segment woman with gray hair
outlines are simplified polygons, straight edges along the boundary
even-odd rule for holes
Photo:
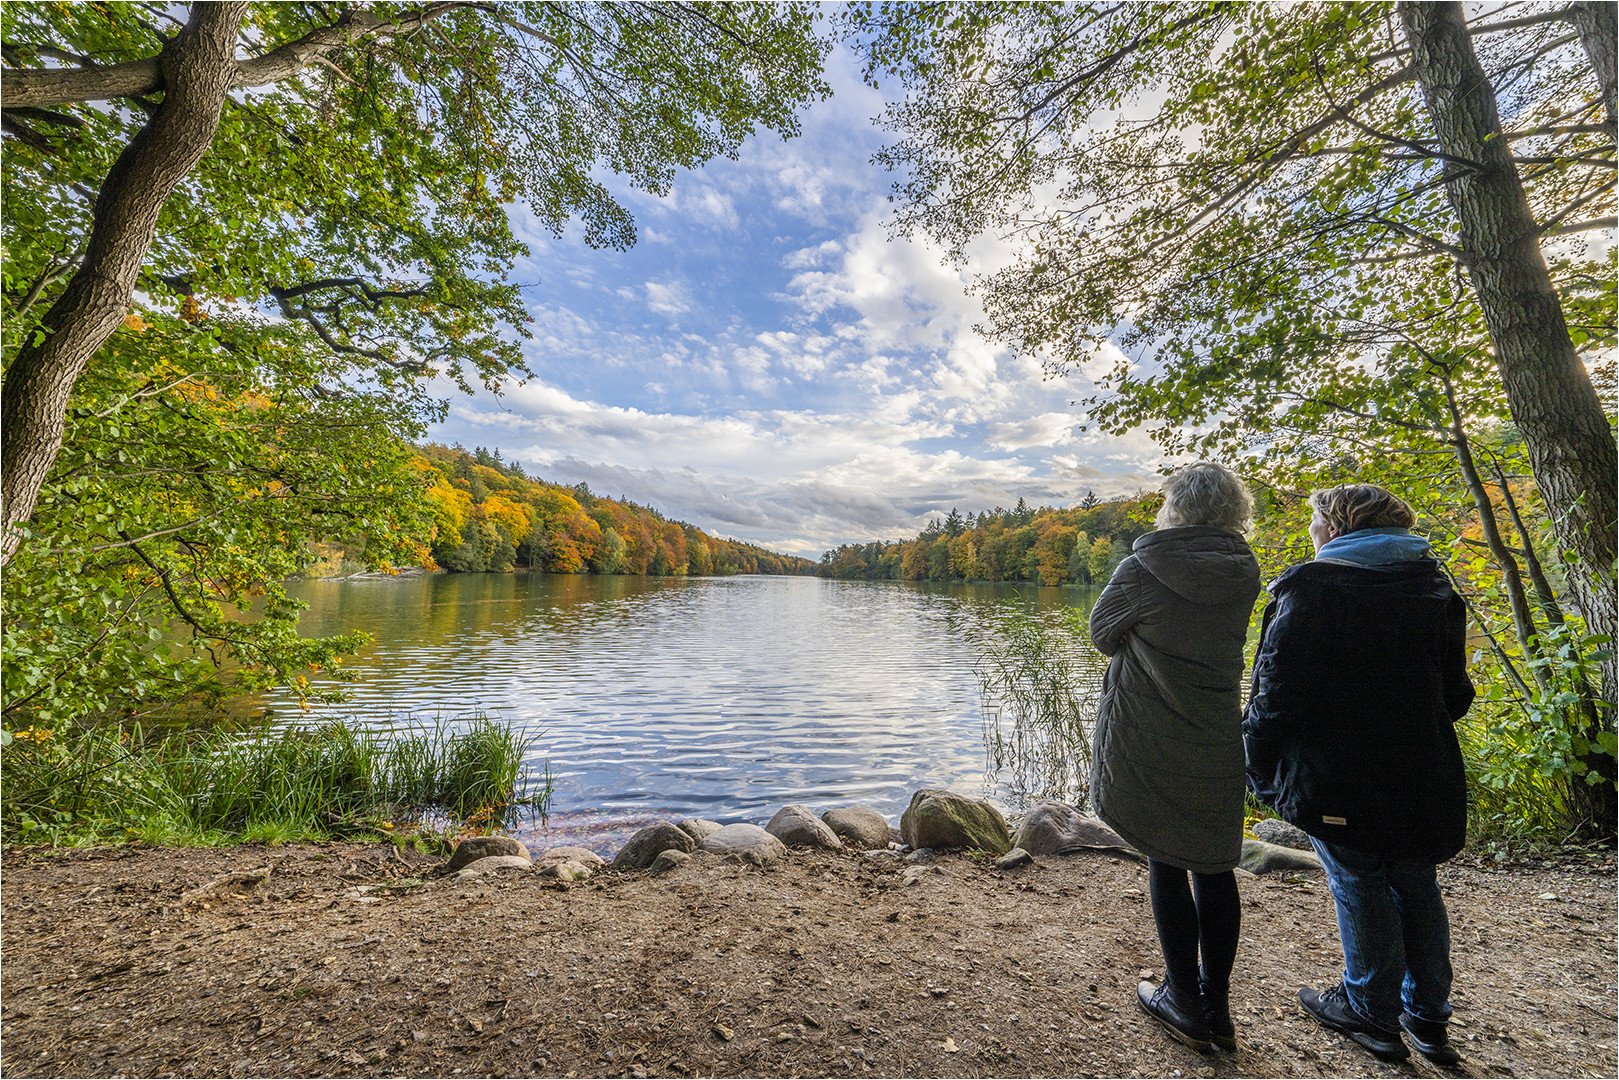
[[[1233,871],[1241,857],[1245,787],[1240,690],[1246,632],[1260,586],[1258,565],[1244,537],[1252,529],[1253,499],[1242,481],[1219,464],[1198,462],[1168,478],[1156,530],[1139,538],[1091,610],[1090,635],[1095,648],[1110,657],[1095,728],[1090,782],[1093,805],[1101,818],[1149,859],[1150,893],[1166,970],[1163,984],[1139,983],[1138,1002],[1180,1041],[1202,1052],[1237,1046],[1228,997],[1240,926],[1240,903]]]

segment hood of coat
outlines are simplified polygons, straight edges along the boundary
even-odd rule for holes
[[[1199,525],[1156,530],[1137,539],[1133,546],[1133,553],[1143,567],[1173,592],[1193,603],[1212,604],[1251,600],[1257,591],[1260,574],[1257,562],[1247,542],[1237,533],[1220,527]]]
[[[1297,564],[1286,570],[1267,586],[1267,591],[1277,598],[1289,588],[1305,583],[1355,587],[1363,597],[1377,591],[1410,596],[1421,594],[1448,595],[1452,590],[1438,562],[1430,556],[1370,565],[1358,564],[1336,559],[1323,559]]]

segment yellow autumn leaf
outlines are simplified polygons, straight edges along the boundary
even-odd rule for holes
[[[125,328],[137,333],[143,333],[147,325],[138,313],[130,312],[126,317],[123,323]]]

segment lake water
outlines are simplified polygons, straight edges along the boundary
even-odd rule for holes
[[[833,805],[868,804],[896,821],[916,788],[937,787],[986,796],[1006,808],[1012,797],[1007,777],[987,767],[975,664],[1008,604],[1027,604],[1046,622],[1057,623],[1066,607],[1089,608],[1094,589],[850,582],[798,577],[658,578],[506,575],[437,575],[304,582],[293,593],[310,605],[300,626],[306,635],[365,630],[375,642],[346,666],[364,676],[349,704],[314,709],[309,719],[340,717],[374,725],[481,711],[536,737],[529,765],[536,775],[548,765],[554,789],[547,821],[522,823],[518,834],[543,845],[577,842],[608,851],[651,820],[693,817],[763,823],[782,805],[803,802],[818,812]],[[286,699],[270,700],[279,716],[298,716]]]

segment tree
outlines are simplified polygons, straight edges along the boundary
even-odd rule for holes
[[[739,7],[453,2],[351,6],[227,1],[154,12],[138,5],[6,5],[3,13],[7,231],[5,291],[10,305],[0,455],[0,560],[11,561],[61,443],[73,388],[92,358],[126,317],[137,288],[163,306],[247,302],[304,325],[309,349],[325,350],[380,384],[411,387],[435,371],[492,384],[523,365],[510,332],[528,319],[504,271],[521,248],[512,237],[503,206],[523,193],[536,217],[554,230],[580,216],[590,243],[623,247],[634,239],[633,222],[596,175],[602,166],[644,190],[666,192],[675,170],[735,150],[757,126],[792,135],[797,107],[826,90],[818,72],[824,46],[809,33],[813,13],[802,4]]]
[[[0,8],[4,134],[3,389],[1,438],[6,715],[61,719],[108,709],[135,710],[273,681],[307,694],[309,670],[330,671],[359,637],[304,641],[282,581],[310,563],[310,544],[338,537],[346,553],[379,568],[425,560],[430,539],[446,567],[509,565],[524,528],[499,502],[517,481],[495,454],[431,476],[412,462],[408,445],[444,407],[426,392],[431,375],[492,386],[523,371],[520,347],[528,316],[508,268],[522,252],[506,215],[517,196],[554,232],[578,216],[591,244],[626,247],[635,227],[601,177],[616,172],[627,186],[665,192],[676,170],[736,149],[755,127],[793,134],[795,108],[823,91],[811,13],[801,6],[711,10],[630,5],[213,3],[185,6],[11,4]],[[590,529],[566,533],[581,559]]]
[[[1144,424],[1172,452],[1200,443],[1240,454],[1308,416],[1353,416],[1365,429],[1394,426],[1413,402],[1416,425],[1448,427],[1445,386],[1478,396],[1455,351],[1434,341],[1481,326],[1493,379],[1518,431],[1561,548],[1572,553],[1568,577],[1581,612],[1599,638],[1614,636],[1615,441],[1588,366],[1611,364],[1613,321],[1590,296],[1609,287],[1612,259],[1584,246],[1589,231],[1614,227],[1613,5],[1522,5],[1464,20],[1459,5],[1405,4],[1332,4],[865,7],[854,18],[868,40],[869,75],[898,75],[908,95],[887,117],[903,138],[884,158],[908,177],[897,189],[901,227],[929,234],[959,259],[972,239],[990,232],[1016,241],[1018,260],[980,282],[992,328],[1061,371],[1085,366],[1101,389],[1084,403],[1100,426],[1121,432]],[[1448,305],[1419,303],[1436,279],[1466,277]],[[1601,703],[1615,699],[1612,650],[1603,662]],[[1331,449],[1323,423],[1312,450]],[[1611,704],[1600,728],[1612,734]]]
[[[1050,586],[1060,585],[1068,573],[1071,558],[1075,553],[1079,534],[1071,527],[1051,518],[1042,528],[1034,550],[1038,566],[1038,579],[1040,584]]]

